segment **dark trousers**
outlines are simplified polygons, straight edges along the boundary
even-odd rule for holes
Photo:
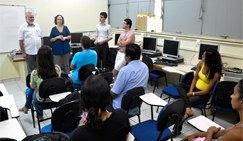
[[[28,55],[27,53],[27,59],[26,59],[28,74],[29,74],[35,69],[37,68],[37,64],[36,59],[37,55]]]
[[[99,68],[107,68],[108,58],[109,48],[108,43],[105,43],[101,45],[97,45],[96,49],[98,57],[98,61],[97,66]]]
[[[210,98],[211,95],[210,94],[202,95],[188,96],[186,95],[190,88],[190,85],[187,85],[182,83],[180,84],[179,84],[177,88],[179,93],[180,97],[184,99],[186,106],[187,107],[192,107],[198,105],[198,104],[207,103],[207,102]],[[195,92],[198,91],[200,91],[200,90],[196,88],[195,87],[193,91]]]

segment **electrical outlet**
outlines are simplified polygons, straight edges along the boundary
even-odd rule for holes
[[[200,43],[200,39],[197,39],[196,42],[196,47],[199,47]]]
[[[171,38],[174,40],[176,40],[176,37]]]

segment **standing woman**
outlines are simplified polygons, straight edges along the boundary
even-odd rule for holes
[[[55,64],[58,64],[61,68],[61,70],[67,74],[69,74],[69,57],[70,51],[71,51],[69,42],[70,42],[71,37],[70,32],[67,26],[64,25],[64,19],[62,15],[56,15],[54,19],[54,24],[55,22],[56,26],[52,28],[50,35],[50,40],[52,43],[52,51],[54,56],[54,60]]]

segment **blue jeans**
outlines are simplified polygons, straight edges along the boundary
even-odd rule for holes
[[[43,116],[43,109],[48,109],[53,108],[57,106],[57,103],[55,102],[49,102],[45,103],[41,102],[36,99],[36,93],[34,93],[33,104],[37,112],[38,117],[39,116]]]
[[[25,105],[26,108],[29,109],[31,108],[33,97],[34,91],[35,90],[31,88],[27,88],[26,91],[26,95],[27,97]]]

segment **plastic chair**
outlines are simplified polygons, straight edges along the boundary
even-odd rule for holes
[[[150,120],[139,123],[131,127],[131,132],[134,136],[136,141],[156,141],[154,140],[161,141],[165,141],[169,139],[170,137],[172,141],[172,134],[170,130],[170,129],[167,128],[174,124],[176,125],[174,127],[176,131],[178,130],[178,126],[181,119],[185,112],[185,104],[183,99],[178,99],[168,104],[160,111],[157,121],[153,120]]]
[[[69,141],[69,137],[66,135],[60,132],[50,132],[48,133],[43,133],[32,135],[26,137],[21,141]]]
[[[52,95],[60,93],[66,92],[67,89],[65,83],[64,79],[60,78],[49,78],[51,79],[47,79],[43,80],[39,87],[39,96],[44,99],[42,103],[42,105],[46,105],[42,107],[43,110],[48,109],[50,109],[56,107],[55,103],[46,103],[46,99],[49,98],[50,95]],[[45,119],[40,119],[37,113],[37,119],[39,131],[40,131],[40,122],[50,119],[50,117]],[[34,106],[36,106],[35,104]]]
[[[168,97],[164,99],[168,99],[168,102],[170,102],[170,98],[173,97],[171,98],[176,99],[180,98],[179,91],[178,93],[177,85],[172,85],[168,86],[162,89],[162,92],[160,96],[161,99],[163,94],[169,95],[168,96]],[[190,85],[192,81],[194,76],[194,72],[189,72],[187,73],[181,77],[179,83],[182,83]]]
[[[214,118],[216,114],[217,110],[229,113],[237,113],[237,111],[232,108],[231,99],[230,95],[231,96],[234,90],[234,88],[237,83],[238,82],[228,81],[222,81],[221,83],[220,81],[215,91],[215,97],[213,105],[214,105],[214,109],[212,119],[214,122]]]
[[[203,116],[207,117],[206,113],[206,109],[210,109],[212,106],[214,101],[215,95],[215,91],[220,80],[220,79],[216,81],[213,88],[211,92],[211,96],[208,101],[203,103],[199,103],[198,105],[192,107],[202,110],[201,111],[202,115],[205,115]]]
[[[80,81],[83,81],[91,75],[93,75],[93,73],[91,72],[95,71],[95,66],[92,64],[88,64],[83,66],[79,69],[78,73],[78,77]],[[80,90],[81,89],[81,85],[79,84],[74,83],[74,87],[76,90]]]
[[[155,82],[153,90],[153,94],[155,90],[156,85],[158,89],[158,79],[164,77],[165,79],[166,86],[167,86],[167,82],[166,73],[163,72],[158,70],[153,70],[153,63],[152,59],[144,55],[142,59],[143,62],[148,66],[149,70],[149,78],[151,82],[151,86],[152,85],[152,81],[154,78]]]
[[[99,73],[98,75],[102,76],[107,82],[109,85],[112,84],[113,80],[113,76],[112,72],[107,72],[103,73]]]
[[[80,102],[76,100],[74,100],[66,103],[55,109],[55,110],[52,115],[51,122],[51,124],[45,126],[41,129],[41,133],[46,132],[58,131],[64,133],[70,137],[72,133],[73,130],[76,129],[79,124],[80,119]]]
[[[140,122],[140,111],[141,113],[140,109],[142,101],[139,98],[139,96],[143,95],[145,92],[143,87],[136,87],[128,91],[127,92],[124,96],[123,96],[121,104],[121,108],[127,112],[129,118],[134,116],[138,116],[139,124]]]

